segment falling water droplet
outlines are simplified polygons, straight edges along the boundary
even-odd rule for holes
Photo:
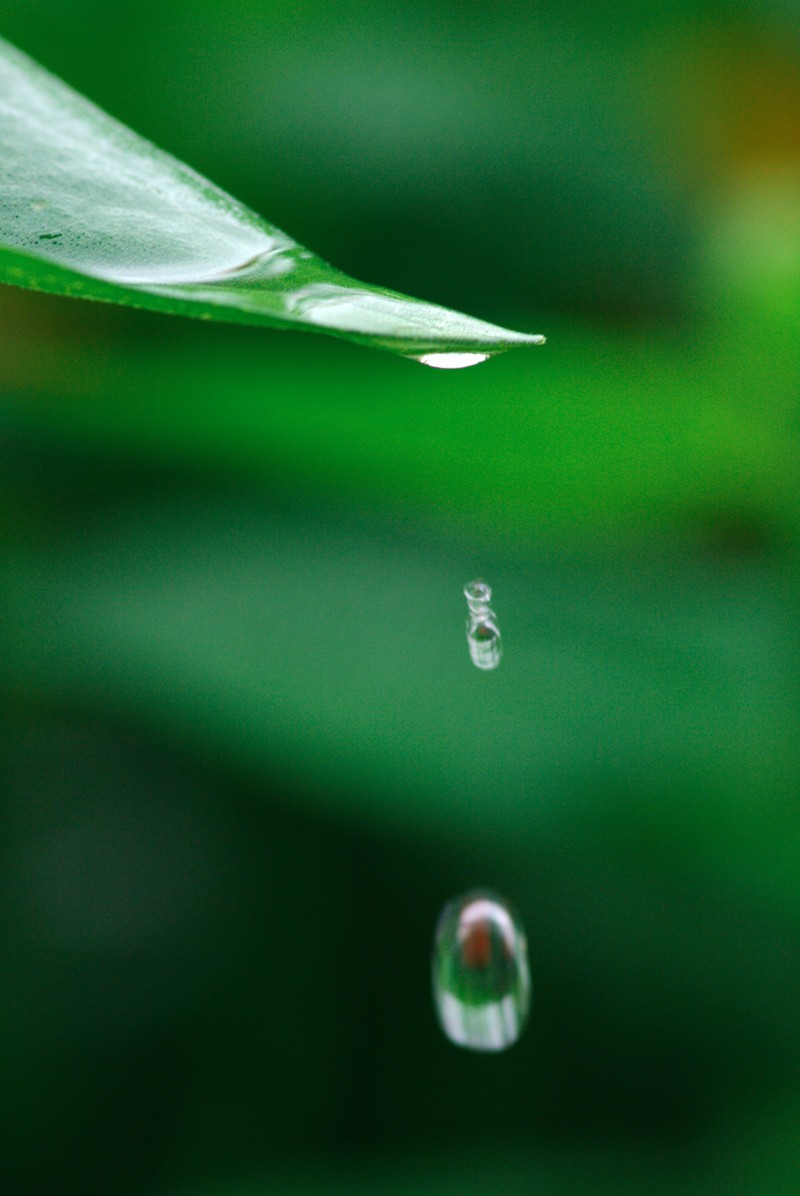
[[[499,665],[502,654],[502,643],[494,612],[490,609],[491,589],[485,582],[478,580],[467,584],[463,589],[469,608],[469,617],[466,624],[468,644],[471,658],[476,667],[482,670],[493,670]]]
[[[531,987],[525,934],[518,916],[502,898],[487,890],[474,890],[448,903],[440,916],[435,935],[432,966],[434,1000],[443,1032],[455,1044],[479,1051],[501,1051],[516,1042],[525,1026],[530,1004]]]
[[[457,369],[466,368],[486,361],[492,355],[488,353],[463,352],[432,352],[420,356],[414,359],[422,364],[441,369]]]

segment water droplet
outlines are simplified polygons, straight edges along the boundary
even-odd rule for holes
[[[476,667],[482,670],[493,670],[499,665],[502,654],[502,643],[494,612],[490,609],[491,589],[485,582],[478,580],[467,584],[463,589],[469,608],[469,617],[467,621],[467,639],[471,658]]]
[[[422,364],[441,369],[457,369],[466,368],[486,361],[492,355],[488,353],[463,352],[435,352],[422,355],[414,359]]]
[[[531,987],[525,934],[518,916],[504,899],[489,891],[474,890],[448,903],[440,916],[435,936],[432,966],[434,1000],[443,1032],[455,1044],[479,1051],[501,1051],[516,1042],[525,1026],[530,1004]]]

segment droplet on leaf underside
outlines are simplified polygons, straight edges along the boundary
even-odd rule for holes
[[[411,356],[411,359],[428,366],[440,369],[463,369],[479,364],[505,351],[512,345],[480,351],[433,351]],[[546,337],[538,334],[530,334],[525,336],[525,343],[532,345],[542,345],[546,343]]]
[[[438,369],[461,369],[485,362],[491,355],[490,353],[463,352],[430,352],[415,358],[419,363]]]

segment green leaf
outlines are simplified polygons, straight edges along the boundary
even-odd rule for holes
[[[468,365],[509,347],[543,343],[543,337],[514,332],[389,290],[357,282],[328,265],[201,176],[114,120],[10,45],[0,40],[0,281],[39,290],[212,319],[324,332],[446,366]]]

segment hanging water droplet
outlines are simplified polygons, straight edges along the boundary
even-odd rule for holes
[[[420,363],[434,368],[447,369],[457,369],[466,368],[486,361],[492,355],[488,353],[462,352],[433,352],[424,354],[414,359]]]
[[[516,1042],[525,1026],[530,1004],[531,987],[525,934],[518,916],[502,898],[488,890],[474,890],[447,904],[440,916],[435,935],[432,966],[434,999],[440,1023],[445,1034],[455,1044],[479,1051],[501,1051]]]
[[[467,584],[464,588],[469,610],[469,617],[466,624],[468,644],[471,658],[476,667],[482,670],[493,670],[499,665],[502,654],[502,643],[494,612],[490,609],[491,589],[485,582],[478,580]]]

